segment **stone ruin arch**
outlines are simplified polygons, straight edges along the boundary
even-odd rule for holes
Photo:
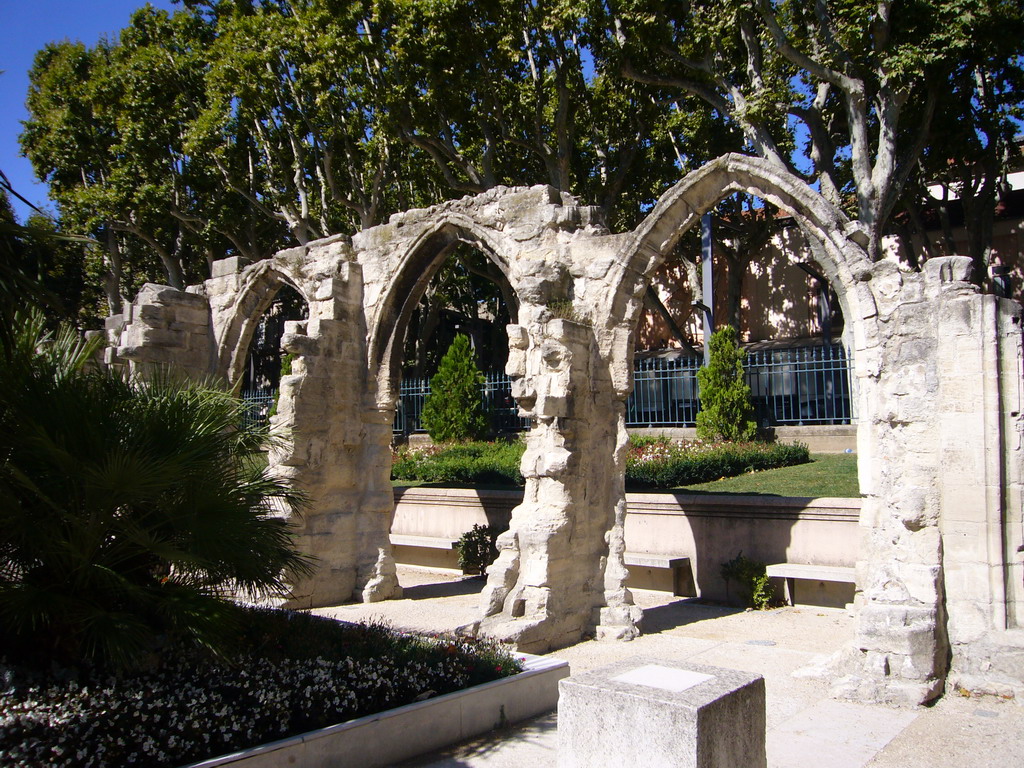
[[[719,200],[736,191],[752,192],[792,213],[819,247],[815,256],[839,295],[852,337],[860,410],[858,445],[863,502],[855,640],[834,659],[831,670],[839,695],[915,704],[938,695],[946,682],[971,689],[1024,694],[1024,586],[1021,482],[1024,411],[1020,305],[979,292],[968,280],[969,258],[933,258],[920,273],[907,273],[892,261],[868,262],[862,232],[808,189],[762,160],[730,154],[689,175],[667,193],[635,232],[610,235],[590,209],[548,187],[503,189],[393,216],[388,223],[349,238],[335,237],[280,252],[267,262],[247,266],[235,258],[216,263],[213,278],[183,292],[148,284],[123,317],[110,319],[111,361],[138,369],[171,364],[193,375],[231,375],[247,320],[280,279],[292,283],[309,302],[309,320],[288,323],[281,347],[296,356],[292,375],[283,378],[276,426],[285,430],[287,444],[272,455],[272,468],[308,492],[312,505],[301,521],[299,546],[321,558],[317,575],[294,586],[296,606],[385,599],[399,594],[388,536],[393,509],[389,448],[397,372],[394,360],[409,302],[456,241],[468,240],[501,267],[519,303],[518,322],[509,326],[509,371],[518,405],[533,421],[522,466],[527,485],[485,587],[476,633],[514,641],[524,650],[544,651],[592,635],[626,639],[636,635],[639,614],[626,587],[623,561],[625,402],[631,387],[632,340],[645,284],[678,237]]]
[[[368,366],[377,372],[379,399],[384,406],[396,400],[402,353],[402,343],[413,312],[429,284],[451,252],[459,243],[465,243],[477,249],[497,267],[506,282],[511,286],[511,272],[507,255],[516,251],[515,241],[510,242],[498,231],[479,226],[473,218],[457,212],[442,216],[418,233],[402,252],[398,254],[382,283],[382,292],[368,321]],[[515,318],[516,306],[509,309]]]
[[[279,264],[273,258],[258,263],[254,269],[246,271],[236,290],[230,297],[229,303],[219,309],[215,316],[223,319],[220,332],[215,334],[216,340],[217,374],[231,385],[240,380],[245,363],[246,355],[259,321],[283,286],[287,285],[293,288],[308,306],[310,302],[305,281],[285,264]]]

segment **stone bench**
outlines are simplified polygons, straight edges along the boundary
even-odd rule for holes
[[[449,551],[453,550],[457,547],[459,539],[454,539],[446,537],[434,537],[413,535],[397,534],[392,533],[390,536],[390,541],[393,546],[399,546],[414,547],[445,550]]]
[[[785,599],[788,604],[795,605],[795,580],[801,580],[855,584],[855,568],[847,566],[836,566],[784,563],[779,563],[766,566],[767,576],[785,579]]]
[[[690,558],[686,556],[625,552],[624,557],[625,565],[639,568],[662,569],[671,571],[672,594],[677,595],[685,595],[686,584],[690,583]]]
[[[394,554],[397,562],[413,566],[461,572],[458,562],[457,544],[459,539],[455,537],[442,537],[391,533],[389,538],[395,550]]]
[[[673,594],[681,595],[686,584],[689,580],[689,557],[659,554],[626,552],[624,556],[625,565],[639,568],[660,569],[671,571]],[[390,538],[391,545],[429,550],[454,551],[458,543],[458,539],[391,533]],[[454,567],[454,562],[432,559],[425,565],[450,568]]]

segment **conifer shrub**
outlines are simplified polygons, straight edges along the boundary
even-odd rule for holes
[[[468,336],[459,333],[455,338],[448,350],[440,362],[437,374],[431,380],[431,392],[425,400],[421,418],[423,426],[435,442],[459,442],[478,439],[484,436],[489,429],[480,394],[485,379],[475,362],[473,351]]]
[[[697,372],[701,409],[696,416],[696,431],[698,438],[705,440],[743,441],[752,439],[756,432],[756,422],[752,419],[754,411],[751,399],[751,390],[744,378],[743,361],[746,353],[738,346],[736,329],[726,325],[711,335],[709,363]]]

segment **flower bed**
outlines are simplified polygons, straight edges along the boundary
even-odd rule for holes
[[[699,440],[679,442],[663,438],[639,438],[633,437],[627,455],[626,482],[627,488],[670,488],[711,481],[752,472],[806,463],[811,459],[806,445],[756,442],[723,442],[711,443]]]
[[[676,441],[663,437],[635,437],[631,438],[626,460],[626,487],[632,489],[677,487],[735,476],[750,472],[805,463],[811,459],[806,445],[753,442],[734,443],[728,442],[711,443],[699,440]],[[415,449],[402,448],[395,452],[392,475],[394,479],[441,483],[465,483],[522,485],[524,481],[518,465],[526,445],[522,441],[511,443],[473,443],[450,446],[431,446]]]
[[[421,638],[399,635],[381,626],[341,625],[328,619],[279,611],[249,612],[242,643],[248,650],[220,660],[192,649],[167,648],[152,669],[116,676],[94,669],[45,675],[8,664],[0,665],[5,693],[0,703],[0,764],[7,766],[89,766],[118,765],[175,766],[250,747],[515,674],[522,665],[502,648],[449,637]]]
[[[559,681],[570,675],[568,663],[551,657],[520,654],[524,669],[519,674],[295,736],[189,765],[184,768],[279,768],[288,764],[308,768],[334,768],[341,765],[363,768],[383,768],[474,738],[483,734],[554,710],[557,706]]]

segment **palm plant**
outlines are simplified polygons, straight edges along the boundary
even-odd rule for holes
[[[214,648],[224,642],[234,608],[228,597],[258,598],[287,592],[287,574],[308,572],[309,560],[295,552],[287,519],[274,513],[282,502],[301,507],[302,497],[268,475],[257,453],[267,434],[241,428],[244,404],[222,391],[162,377],[142,383],[87,366],[94,349],[66,328],[48,336],[39,313],[18,318],[12,340],[0,353],[0,645],[18,656],[44,661],[94,661],[130,665],[172,638],[185,638]]]

